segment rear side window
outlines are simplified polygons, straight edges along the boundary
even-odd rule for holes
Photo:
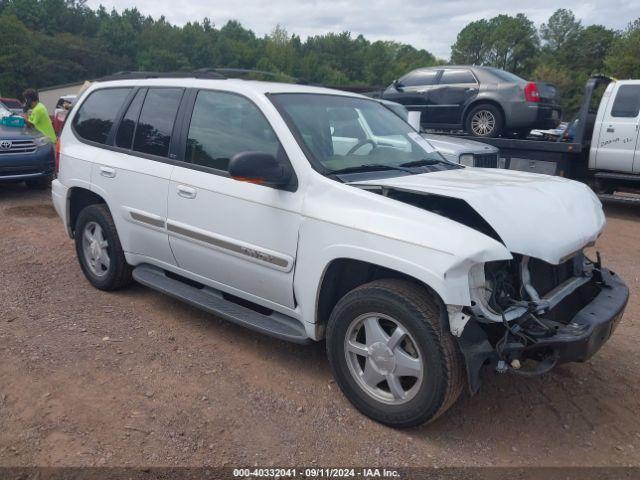
[[[611,116],[614,117],[633,118],[637,117],[640,112],[640,85],[623,85],[619,87],[612,109]]]
[[[444,70],[443,74],[440,80],[440,84],[464,84],[477,83],[475,78],[471,72],[467,70]]]
[[[118,127],[115,142],[116,146],[129,149],[131,148],[135,129],[138,119],[143,101],[146,93],[146,89],[139,90],[129,106],[123,118]]]
[[[133,146],[133,151],[165,157],[168,156],[172,132],[179,105],[183,94],[183,89],[175,88],[150,88],[146,94],[135,132]]]
[[[239,95],[222,92],[206,91],[200,91],[196,99],[190,124],[187,142],[186,161],[195,164],[219,170],[227,171],[230,158],[237,153],[247,151],[255,151],[272,154],[277,157],[280,152],[280,144],[269,123],[257,107],[249,100]]]
[[[406,87],[428,85],[432,85],[436,83],[436,80],[439,70],[417,70],[410,73],[404,77],[399,80],[399,84]]]
[[[82,104],[73,121],[73,125],[76,132],[83,139],[103,144],[106,144],[107,139],[118,113],[132,88],[114,88],[94,91]]]

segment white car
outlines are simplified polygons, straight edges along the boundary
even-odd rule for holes
[[[408,124],[373,99],[317,87],[227,79],[204,73],[147,77],[143,74],[125,74],[96,82],[79,98],[60,137],[58,178],[52,186],[53,203],[75,245],[80,265],[89,282],[101,290],[124,288],[132,279],[251,329],[297,343],[326,339],[327,354],[338,385],[358,409],[377,421],[401,428],[435,419],[454,403],[464,388],[478,390],[481,366],[488,364],[501,371],[524,372],[523,360],[534,359],[537,367],[525,373],[543,373],[559,362],[587,360],[609,337],[627,304],[628,288],[616,275],[582,254],[601,234],[606,221],[599,201],[585,185],[561,178],[495,169],[467,168],[446,160]]]

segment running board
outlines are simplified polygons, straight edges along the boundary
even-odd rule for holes
[[[167,276],[163,270],[149,265],[140,265],[133,270],[133,278],[138,282],[146,286],[183,301],[195,307],[216,315],[226,320],[243,326],[255,331],[288,341],[303,344],[311,341],[300,322],[290,317],[274,312],[269,315],[265,315],[225,299],[220,291],[209,287],[197,288],[181,281]]]
[[[598,194],[598,198],[602,201],[605,202],[622,204],[631,205],[640,205],[640,196],[633,196],[610,194]]]

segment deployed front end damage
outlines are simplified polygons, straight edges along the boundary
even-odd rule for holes
[[[462,308],[458,312],[455,307],[448,307],[452,332],[457,336],[466,363],[470,390],[475,393],[479,389],[481,368],[485,365],[492,365],[500,372],[508,371],[528,375],[546,373],[558,363],[586,361],[607,341],[621,318],[629,296],[628,288],[616,274],[602,267],[600,260],[593,262],[580,251],[556,265],[521,255],[515,255],[511,261],[491,262],[473,267],[470,272],[471,306]],[[463,329],[459,330],[461,317],[457,314],[465,316]],[[526,361],[534,365],[530,368]]]
[[[465,360],[471,393],[477,391],[480,384],[480,372],[483,366],[491,365],[499,371],[533,375],[546,372],[558,363],[587,360],[607,341],[622,316],[629,294],[627,286],[616,274],[602,267],[599,257],[594,262],[583,254],[584,249],[595,244],[606,223],[601,203],[590,189],[582,184],[557,177],[510,171],[467,168],[453,172],[449,171],[360,182],[355,185],[440,216],[479,232],[504,246],[506,260],[484,262],[472,266],[469,272],[469,304],[447,306],[450,330],[457,339]]]

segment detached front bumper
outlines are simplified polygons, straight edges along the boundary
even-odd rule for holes
[[[629,296],[629,288],[619,276],[607,269],[602,268],[600,290],[590,302],[582,308],[568,321],[563,321],[553,334],[536,337],[536,343],[527,346],[517,342],[509,342],[499,355],[490,334],[479,322],[469,322],[458,341],[466,362],[470,390],[475,393],[480,385],[480,372],[483,365],[490,363],[495,365],[499,360],[522,359],[532,358],[537,359],[553,356],[557,363],[584,362],[593,356],[611,336],[622,318]]]
[[[593,356],[610,337],[621,319],[629,297],[629,289],[622,279],[614,273],[606,269],[601,269],[603,284],[602,289],[590,303],[583,308],[572,318],[570,323],[559,328],[554,335],[539,339],[534,347],[522,349],[525,354],[543,350],[553,351],[557,352],[559,362],[584,362]]]

